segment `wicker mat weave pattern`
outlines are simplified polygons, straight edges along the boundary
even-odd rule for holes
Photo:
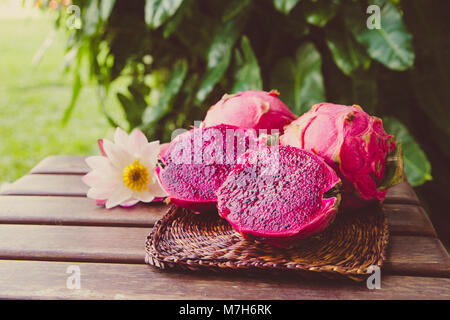
[[[180,268],[192,270],[204,269],[221,270],[253,270],[257,269],[274,271],[293,270],[305,275],[314,273],[329,278],[347,278],[362,282],[368,275],[367,271],[369,266],[374,265],[381,267],[384,261],[389,238],[387,219],[381,207],[367,208],[362,211],[340,213],[332,224],[320,234],[300,241],[293,247],[280,249],[259,241],[245,240],[227,222],[216,214],[195,214],[179,207],[171,206],[166,214],[154,227],[146,242],[146,263],[161,268]]]

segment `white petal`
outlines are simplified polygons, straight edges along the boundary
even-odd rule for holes
[[[156,197],[148,191],[144,190],[142,192],[134,191],[133,193],[133,197],[143,202],[150,202]]]
[[[126,132],[124,131],[119,127],[117,127],[115,132],[114,135],[114,140],[115,144],[125,150],[126,150],[129,142],[129,138]]]
[[[107,200],[105,207],[108,209],[116,206],[124,202],[126,202],[130,199],[132,195],[132,191],[124,186],[116,189]]]
[[[110,167],[110,163],[107,157],[101,156],[91,156],[87,158],[86,157],[85,161],[90,168],[94,170],[98,170],[102,171],[107,169]]]
[[[159,141],[153,141],[153,142],[146,144],[142,149],[140,155],[140,159],[142,160],[142,164],[147,167],[150,168],[154,168],[156,165],[160,148]]]
[[[148,141],[146,137],[141,130],[137,129],[134,129],[130,135],[129,138],[129,142],[128,147],[129,152],[135,156],[138,156],[141,152],[144,146],[148,145]]]
[[[147,186],[148,189],[150,193],[156,197],[166,197],[167,195],[167,194],[162,187],[159,182],[159,181],[160,180],[155,177],[154,181],[148,185]]]
[[[120,204],[123,207],[129,207],[133,206],[139,202],[139,200],[132,198],[132,199],[127,201]]]
[[[114,172],[109,171],[103,172],[95,170],[90,172],[82,177],[82,181],[86,184],[91,187],[106,188],[115,188],[123,184],[123,181],[121,175]]]
[[[109,198],[114,192],[117,189],[115,188],[90,188],[87,193],[87,197],[93,199],[101,199],[101,200]]]
[[[97,184],[99,184],[101,178],[96,171],[92,171],[88,173],[81,178],[84,183],[89,186],[92,187]]]
[[[103,144],[104,150],[112,164],[117,168],[122,171],[125,167],[133,162],[133,157],[124,149],[116,145],[115,145],[110,141],[106,139],[104,139]]]

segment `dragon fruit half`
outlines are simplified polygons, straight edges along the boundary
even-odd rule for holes
[[[326,164],[324,160],[311,152],[290,146],[271,146],[261,148],[257,150],[251,150],[242,155],[239,162],[229,175],[217,192],[219,214],[229,222],[233,227],[247,239],[256,237],[278,247],[285,247],[291,245],[296,240],[307,237],[323,230],[333,221],[340,201],[339,189],[341,181],[334,170]]]
[[[168,145],[160,156],[160,165],[156,168],[156,172],[162,186],[168,195],[169,201],[176,205],[190,209],[196,212],[215,210],[217,201],[216,191],[223,182],[228,174],[236,164],[238,156],[250,148],[256,148],[258,144],[254,132],[227,125],[222,125],[206,128],[196,128],[179,135]]]
[[[321,103],[315,105],[307,112],[291,123],[280,138],[281,144],[294,146],[311,151],[324,158],[327,163],[334,168],[342,180],[343,184],[343,207],[353,209],[360,207],[369,201],[383,201],[389,187],[403,181],[403,166],[400,143],[396,145],[395,138],[384,131],[381,119],[371,116],[364,112],[360,106],[355,105],[349,106],[326,103]]]
[[[225,94],[222,99],[209,109],[202,124],[206,127],[214,126],[220,124],[224,124],[233,125],[242,128],[259,130],[263,129],[268,130],[264,133],[271,133],[269,130],[275,129],[282,133],[284,127],[296,118],[296,117],[282,101],[278,98],[279,94],[277,91],[273,90],[269,92],[261,91],[245,91],[231,95]]]

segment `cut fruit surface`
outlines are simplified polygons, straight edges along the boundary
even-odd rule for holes
[[[340,200],[340,180],[336,173],[321,158],[310,152],[289,146],[273,146],[247,152],[241,158],[242,162],[236,165],[218,191],[218,206],[219,214],[224,218],[240,233],[247,238],[263,238],[266,242],[283,247],[292,243],[296,240],[310,236],[325,229],[333,219],[337,211]]]
[[[224,125],[205,128],[195,128],[176,137],[166,149],[161,157],[161,162],[156,171],[162,186],[169,196],[169,201],[179,206],[199,212],[212,210],[216,208],[217,197],[216,192],[236,163],[238,156],[242,154],[249,148],[256,148],[256,138],[253,134],[234,126]]]

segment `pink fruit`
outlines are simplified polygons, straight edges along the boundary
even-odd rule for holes
[[[233,227],[247,239],[256,237],[276,246],[285,247],[300,239],[310,236],[323,230],[333,221],[340,201],[339,187],[340,179],[332,168],[326,164],[324,160],[310,152],[289,146],[271,146],[249,151],[239,159],[243,161],[236,165],[218,191],[218,206],[219,214],[229,222]]]
[[[280,138],[280,144],[289,145],[311,151],[324,158],[326,162],[336,170],[343,182],[343,207],[350,208],[357,208],[372,200],[383,201],[387,192],[387,188],[402,181],[402,169],[401,144],[396,148],[395,138],[384,131],[381,119],[368,115],[358,105],[348,106],[327,103],[321,103],[315,105],[307,112],[291,123]]]
[[[162,143],[164,144],[160,144],[160,148],[159,157],[161,158],[163,157],[165,152],[169,146],[171,144],[169,143]]]
[[[266,129],[267,133],[271,133],[269,130],[275,129],[282,133],[283,127],[287,125],[296,118],[296,117],[282,101],[278,98],[279,92],[272,90],[271,92],[259,91],[244,91],[233,95],[225,94],[220,101],[210,108],[203,122],[204,126],[207,127],[223,124],[233,125],[245,129],[256,129],[254,130]]]
[[[156,168],[157,174],[163,188],[166,192],[171,203],[190,209],[197,212],[215,210],[217,200],[216,191],[223,182],[230,171],[236,164],[237,156],[244,153],[249,148],[257,147],[255,135],[237,127],[226,125],[220,125],[207,128],[195,128],[176,137],[165,150],[161,160],[161,165]]]

